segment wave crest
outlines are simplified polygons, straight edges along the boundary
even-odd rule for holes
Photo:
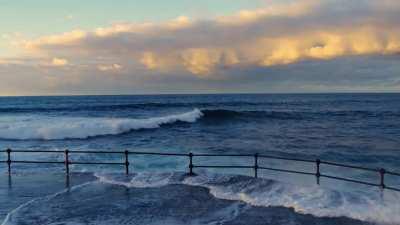
[[[36,117],[28,117],[6,118],[5,121],[0,121],[0,139],[24,140],[35,139],[46,140],[69,139],[83,139],[91,137],[107,135],[116,135],[128,132],[134,130],[159,128],[161,125],[170,124],[181,122],[193,123],[203,116],[203,114],[198,108],[186,113],[143,119],[115,118],[80,118],[68,117],[60,118],[44,117],[40,118]]]
[[[342,111],[320,112],[284,111],[242,110],[218,109],[204,109],[200,110],[196,108],[191,111],[184,113],[144,119],[93,117],[73,117],[15,116],[4,116],[0,117],[0,139],[21,140],[29,140],[33,139],[44,140],[69,139],[84,139],[92,137],[108,135],[117,135],[129,132],[135,130],[158,128],[163,125],[179,122],[193,123],[197,121],[201,118],[204,123],[222,123],[229,120],[254,122],[255,121],[277,120],[281,121],[290,120],[313,120],[334,117],[346,117],[350,118],[365,117],[399,117],[398,113],[392,112],[387,112],[373,113],[366,111]]]

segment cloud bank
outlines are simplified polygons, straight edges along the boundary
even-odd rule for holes
[[[242,81],[252,80],[251,74],[258,74],[262,71],[270,73],[275,69],[287,70],[295,65],[301,65],[314,62],[337,62],[350,57],[360,57],[366,60],[384,57],[394,61],[400,52],[400,2],[395,0],[385,0],[381,1],[363,0],[348,1],[342,0],[303,0],[269,5],[262,9],[241,11],[234,15],[205,20],[194,20],[184,16],[161,23],[133,23],[129,22],[117,23],[107,27],[98,28],[92,31],[76,30],[38,38],[33,40],[19,40],[17,45],[24,50],[29,57],[19,60],[20,64],[34,66],[39,70],[43,70],[43,62],[35,65],[35,61],[49,61],[46,70],[57,69],[70,71],[70,75],[65,80],[73,79],[72,83],[86,80],[78,76],[90,76],[97,72],[131,77],[131,82],[168,82],[161,76],[169,76],[171,82],[192,80],[207,86],[205,81],[216,82],[223,80],[228,84],[237,77],[237,72],[252,73],[241,77]],[[0,65],[17,65],[13,59],[0,59]],[[110,83],[115,86],[116,80]],[[56,67],[48,69],[49,65]],[[121,81],[128,78],[120,78]]]

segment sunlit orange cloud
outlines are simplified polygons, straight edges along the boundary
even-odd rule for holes
[[[85,38],[87,34],[85,31],[79,30],[72,30],[74,31],[64,33],[59,35],[55,35],[45,36],[40,38],[33,41],[25,40],[21,41],[21,45],[22,45],[27,49],[33,49],[41,47],[47,45],[67,45],[72,44],[84,39]]]
[[[286,4],[272,5],[265,8],[251,11],[245,10],[231,16],[218,17],[211,20],[194,20],[184,17],[161,23],[122,23],[89,31],[76,30],[58,35],[45,36],[34,40],[26,40],[20,44],[26,49],[55,59],[59,57],[93,63],[99,61],[95,66],[101,71],[119,70],[120,68],[139,69],[160,72],[183,70],[203,78],[212,77],[216,70],[222,70],[227,67],[244,66],[268,67],[295,63],[304,60],[325,60],[344,56],[396,54],[400,52],[400,5],[398,1],[386,0],[381,5],[373,1],[351,2],[340,0],[335,4],[331,1],[304,0]],[[98,56],[106,57],[108,62],[102,62]],[[358,7],[354,12],[346,4]],[[52,64],[64,64],[59,59]]]
[[[277,17],[281,16],[286,17],[296,17],[304,15],[308,13],[317,6],[318,6],[319,2],[318,0],[303,0],[301,1],[297,1],[285,4],[271,4],[267,7],[259,9],[253,10],[242,10],[234,15],[228,16],[223,16],[216,18],[216,21],[223,24],[236,25],[240,25],[248,23],[256,22],[257,20],[262,19],[268,17]]]
[[[51,64],[55,66],[64,66],[68,64],[68,60],[61,58],[53,58]]]
[[[115,64],[107,65],[99,65],[97,66],[98,70],[103,72],[110,71],[117,71],[122,69],[122,66],[118,64],[114,63]]]
[[[184,16],[181,16],[177,18],[167,22],[158,24],[154,23],[116,23],[110,27],[106,27],[98,28],[94,32],[96,36],[100,36],[103,37],[127,32],[130,33],[149,33],[159,29],[175,30],[182,29],[191,25],[191,22],[189,18]]]

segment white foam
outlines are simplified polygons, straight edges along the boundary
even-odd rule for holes
[[[339,217],[344,216],[350,218],[384,224],[396,225],[400,224],[400,194],[395,192],[387,191],[382,196],[378,189],[369,191],[357,192],[349,192],[333,190],[317,186],[304,186],[289,184],[271,180],[261,179],[255,179],[250,177],[209,173],[202,173],[197,176],[189,177],[182,173],[138,173],[126,179],[121,176],[97,174],[101,182],[140,188],[164,186],[170,184],[183,184],[208,188],[213,196],[220,199],[236,200],[245,202],[251,205],[267,207],[270,206],[280,206],[292,208],[298,213],[307,214],[311,214],[318,217]]]
[[[217,198],[243,201],[251,205],[268,207],[269,206],[282,206],[292,208],[298,213],[309,214],[319,217],[339,217],[343,216],[364,221],[369,221],[384,224],[396,225],[400,224],[400,193],[388,191],[383,194],[378,190],[374,190],[359,192],[349,192],[333,190],[316,186],[303,186],[262,179],[247,179],[232,181],[235,176],[213,174],[215,175],[205,175],[192,177],[188,177],[184,182],[185,184],[205,187],[209,188],[211,194]]]
[[[37,198],[22,205],[9,213],[2,225],[30,224],[67,225],[75,225],[88,224],[97,225],[122,224],[177,225],[191,224],[195,225],[206,224],[220,224],[228,222],[237,216],[240,212],[242,204],[232,204],[226,207],[216,207],[212,209],[208,209],[207,212],[193,217],[189,214],[191,210],[187,209],[187,213],[181,209],[179,205],[172,204],[172,208],[156,208],[166,206],[170,200],[169,198],[158,198],[162,204],[158,204],[153,197],[144,195],[143,200],[125,201],[126,193],[114,192],[114,186],[108,187],[103,185],[102,183],[121,185],[125,185],[133,187],[130,183],[140,187],[152,187],[163,186],[170,182],[158,182],[170,180],[174,177],[184,178],[184,173],[167,173],[153,174],[147,173],[132,175],[127,177],[124,175],[97,175],[100,180],[86,183],[58,193],[44,197]],[[131,202],[133,206],[139,204],[139,208],[144,208],[144,211],[140,209],[130,207]],[[171,216],[165,216],[165,213],[158,212],[158,210],[167,212]],[[125,176],[128,180],[133,179],[129,182],[123,182]],[[159,192],[158,195],[164,195],[169,193]],[[172,193],[174,195],[179,196],[180,192]],[[150,207],[157,210],[151,210],[147,211]],[[170,213],[176,210],[180,213]],[[145,178],[148,174],[151,178]]]
[[[101,174],[99,173],[93,174],[98,178],[100,182],[112,184],[121,185],[128,187],[144,188],[149,187],[159,187],[174,183],[178,183],[173,177],[175,173],[171,172],[161,173],[150,173],[144,172],[146,173],[131,174],[131,176],[124,176],[126,175],[121,176],[109,174]]]
[[[5,139],[14,139],[18,140],[37,139],[47,140],[64,139],[69,139],[73,138],[78,139],[84,139],[90,137],[106,135],[115,135],[128,132],[132,130],[145,129],[151,129],[158,128],[164,124],[171,124],[177,122],[187,122],[192,123],[204,115],[199,109],[194,109],[192,111],[180,114],[170,115],[143,119],[121,118],[100,118],[92,117],[88,118],[80,117],[51,117],[37,116],[33,117],[25,116],[0,117],[0,138]]]

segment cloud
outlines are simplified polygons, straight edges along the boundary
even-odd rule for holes
[[[95,29],[91,31],[78,29],[63,33],[23,40],[21,36],[13,40],[26,54],[18,58],[0,59],[0,73],[7,64],[7,71],[35,67],[39,73],[46,73],[55,86],[67,88],[78,87],[82,90],[86,81],[91,89],[104,89],[109,85],[115,88],[131,90],[132,86],[138,85],[150,89],[171,86],[175,90],[189,90],[199,88],[210,90],[228,89],[239,90],[252,87],[262,89],[257,85],[268,86],[263,79],[283,89],[282,83],[292,84],[286,88],[292,88],[299,84],[306,89],[326,87],[330,83],[323,83],[324,79],[343,87],[351,87],[352,83],[337,83],[341,79],[351,82],[356,86],[379,86],[379,76],[373,76],[374,83],[361,81],[371,76],[357,76],[359,67],[367,74],[378,73],[382,77],[387,73],[390,78],[382,78],[383,85],[387,88],[390,82],[399,83],[394,77],[400,73],[400,68],[393,65],[400,52],[400,3],[396,0],[375,1],[371,0],[300,0],[298,1],[273,1],[265,7],[253,10],[243,10],[233,15],[201,20],[182,16],[169,21],[137,23],[133,22],[122,22]],[[353,59],[358,58],[371,62],[379,71],[370,66],[367,73],[362,67],[363,61]],[[336,72],[327,80],[326,70],[340,70],[339,66],[347,69]],[[107,74],[118,73],[126,76],[107,76]],[[358,63],[360,65],[347,65],[346,61]],[[313,74],[312,79],[307,74],[307,69]],[[384,69],[382,65],[389,66],[392,70]],[[352,80],[349,76],[356,76]],[[62,69],[68,69],[68,73]]]
[[[84,40],[88,33],[82,30],[73,30],[73,31],[62,33],[64,34],[45,36],[32,41],[30,40],[24,40],[20,41],[20,45],[22,45],[25,49],[32,50],[42,50],[46,49],[47,46],[60,47],[65,47],[70,46],[76,44],[78,45],[80,41]]]
[[[68,65],[68,60],[61,58],[53,58],[51,64],[51,65],[56,66],[64,66]]]
[[[157,58],[153,52],[144,52],[142,58],[141,57],[140,61],[146,68],[152,70],[150,69],[155,69],[161,66],[157,59]]]
[[[210,73],[212,68],[220,61],[221,55],[217,50],[211,49],[209,49],[211,50],[198,48],[199,49],[188,49],[183,52],[182,53],[182,62],[184,67],[192,73],[195,74],[206,75]]]
[[[49,55],[62,55],[66,57],[75,57],[81,60],[91,60],[95,56],[113,57],[116,61],[127,58],[134,60],[136,64],[143,64],[148,70],[171,71],[173,67],[176,71],[183,70],[202,77],[209,77],[217,70],[221,70],[227,66],[271,66],[288,64],[310,59],[315,60],[330,59],[342,56],[376,54],[396,54],[400,52],[400,30],[398,22],[400,18],[400,6],[393,1],[387,0],[381,6],[373,1],[359,0],[353,3],[342,0],[332,1],[303,0],[284,4],[273,5],[265,8],[251,11],[245,10],[231,16],[219,17],[213,20],[206,20],[194,21],[186,17],[180,17],[171,21],[160,23],[120,23],[93,31],[76,30],[58,35],[47,36],[23,43],[25,48],[45,52]]]
[[[107,65],[99,65],[97,66],[98,70],[103,72],[110,71],[118,71],[122,69],[123,67],[119,64],[113,63],[115,64]]]
[[[271,4],[264,8],[253,10],[242,10],[232,16],[222,16],[217,18],[216,21],[223,24],[232,25],[242,25],[248,23],[252,23],[265,18],[282,17],[295,17],[302,16],[311,11],[319,2],[316,0],[303,0],[299,1],[290,2],[285,4]]]

